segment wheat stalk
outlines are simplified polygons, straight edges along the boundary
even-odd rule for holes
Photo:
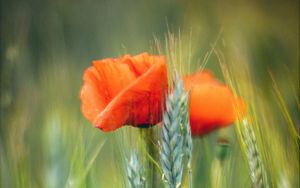
[[[146,186],[146,180],[144,176],[144,170],[140,162],[137,152],[132,152],[129,160],[127,166],[127,172],[129,184],[129,187],[134,188],[145,188]]]
[[[260,155],[257,145],[256,138],[253,129],[248,123],[247,119],[245,118],[242,123],[243,126],[242,133],[243,138],[245,146],[246,152],[247,157],[250,170],[252,183],[255,188],[265,188],[269,187],[267,181],[266,174]]]

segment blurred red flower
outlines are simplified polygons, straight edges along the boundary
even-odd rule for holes
[[[190,102],[189,107],[190,119],[191,131],[193,136],[201,136],[207,134],[216,129],[228,126],[236,120],[238,116],[244,113],[245,109],[245,105],[242,99],[235,97],[230,89],[215,79],[212,74],[208,71],[201,71],[191,75],[183,78],[185,90],[190,90]]]
[[[94,126],[106,132],[108,131],[112,131],[125,125],[139,126],[154,125],[161,120],[163,97],[167,88],[167,73],[166,69],[165,58],[161,56],[153,56],[146,53],[143,53],[135,56],[125,55],[119,58],[108,58],[106,59],[93,61],[93,65],[85,70],[83,77],[84,83],[81,89],[80,96],[82,103],[82,112],[85,117],[94,124]]]

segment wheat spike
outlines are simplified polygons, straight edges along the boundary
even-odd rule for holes
[[[163,115],[162,141],[161,156],[161,160],[163,172],[163,177],[166,187],[175,188],[179,187],[181,184],[182,175],[183,171],[183,166],[182,159],[185,151],[183,146],[187,143],[184,137],[182,124],[186,122],[186,112],[184,115],[184,104],[188,96],[184,93],[183,84],[178,75],[175,73],[175,87],[173,93],[168,96],[166,100],[166,111]],[[191,144],[188,139],[188,144],[191,149]],[[191,159],[191,155],[189,158]]]
[[[138,152],[132,152],[130,158],[130,159],[127,164],[127,172],[129,183],[129,187],[134,188],[145,188],[146,186],[146,181],[144,175],[144,170],[140,162],[139,157],[137,153]]]
[[[248,123],[247,119],[245,118],[242,123],[243,127],[243,131],[242,134],[243,138],[246,148],[246,153],[249,165],[253,187],[258,188],[267,188],[269,187],[267,182],[265,169],[261,160],[259,152],[257,145],[256,138],[253,129]]]
[[[191,167],[192,161],[192,149],[193,149],[191,133],[189,117],[189,108],[188,103],[189,93],[186,93],[182,98],[182,125],[184,129],[185,134],[184,139],[184,144],[185,154],[187,158],[187,168],[189,175],[189,187],[191,188],[192,186],[192,165]]]

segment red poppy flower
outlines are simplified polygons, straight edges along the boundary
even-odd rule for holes
[[[135,56],[125,55],[122,57],[113,59],[111,58],[101,60],[93,61],[93,65],[85,70],[83,78],[84,82],[80,95],[82,103],[82,111],[84,115],[89,121],[93,122],[94,126],[103,130],[104,131],[112,131],[124,125],[140,126],[149,125],[153,125],[157,123],[161,120],[161,116],[162,102],[164,93],[167,88],[167,73],[166,69],[165,58],[161,56],[153,56],[146,53]]]
[[[213,76],[210,72],[206,71],[201,71],[189,76],[184,77],[184,85],[186,90],[190,90],[190,105],[189,109],[191,130],[193,136],[200,136],[209,133],[214,130],[220,128],[228,126],[236,120],[238,114],[243,114],[245,110],[245,106],[242,99],[234,97],[231,90],[226,86],[215,80]]]

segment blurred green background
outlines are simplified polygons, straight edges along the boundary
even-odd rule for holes
[[[299,128],[299,0],[281,1],[259,0],[251,1],[226,1],[216,0],[210,1],[176,0],[87,0],[83,1],[75,0],[1,0],[0,35],[1,84],[0,113],[0,187],[123,187],[125,181],[122,164],[123,148],[128,147],[121,143],[123,133],[130,135],[133,142],[138,132],[132,128],[125,128],[112,133],[104,133],[94,128],[81,114],[80,107],[79,93],[82,82],[82,74],[84,69],[91,65],[91,60],[109,57],[115,57],[125,53],[134,54],[146,51],[155,52],[154,37],[158,38],[163,45],[168,31],[190,37],[193,51],[190,72],[197,70],[201,62],[213,44],[224,52],[227,60],[241,68],[246,63],[252,76],[255,92],[267,107],[274,109],[268,118],[276,117],[275,123],[285,126],[285,122],[277,103],[273,90],[269,72],[273,74],[285,100],[295,126]],[[232,145],[231,157],[228,162],[230,171],[226,176],[227,182],[221,187],[252,187],[247,166],[243,161],[233,127],[212,134],[202,139],[195,139],[194,176],[195,187],[213,187],[210,175],[217,145],[215,140],[221,135],[225,135]],[[207,65],[219,79],[223,79],[216,55],[210,55]],[[299,179],[295,175],[296,170],[288,166],[286,176],[290,178],[290,188],[299,185]],[[289,133],[283,127],[281,136],[285,150],[277,152],[288,153]],[[291,166],[298,161],[292,157]]]

